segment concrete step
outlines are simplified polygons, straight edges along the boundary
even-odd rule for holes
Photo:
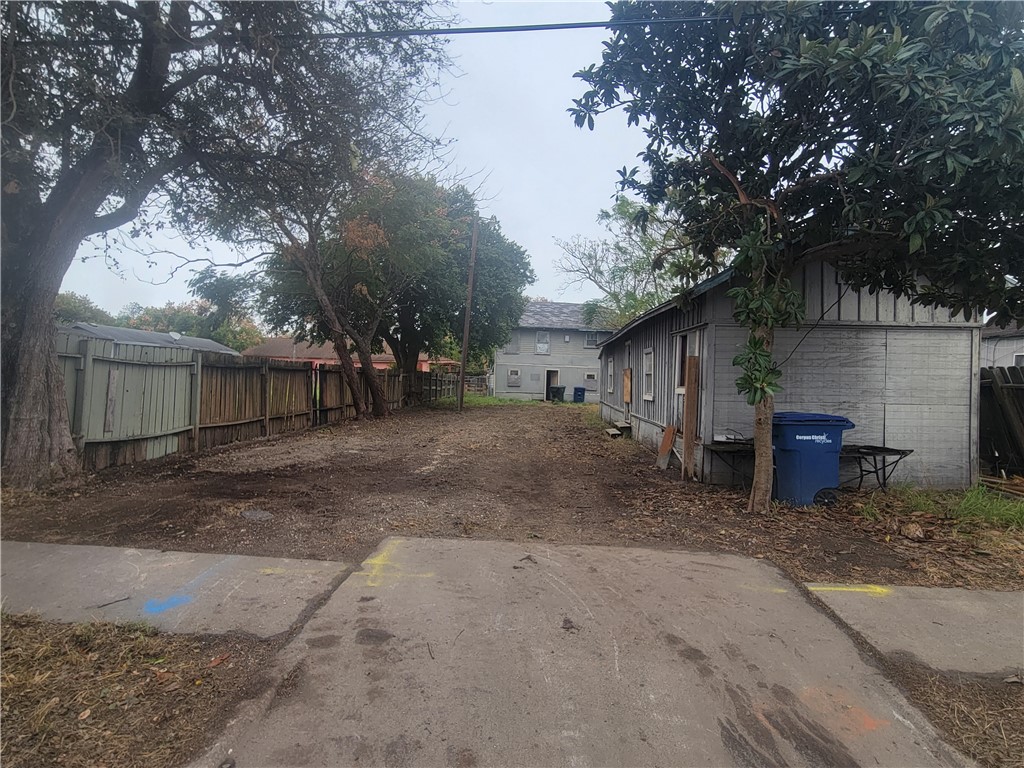
[[[615,428],[609,428],[604,431],[611,437],[616,438],[622,436],[622,432]]]
[[[631,432],[631,423],[626,421],[615,421],[614,424],[615,428],[623,432]]]

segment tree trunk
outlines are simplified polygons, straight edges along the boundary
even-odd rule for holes
[[[755,406],[754,446],[755,460],[753,479],[750,496],[748,502],[748,512],[764,513],[769,511],[774,477],[772,437],[772,423],[774,412],[774,398],[769,395]]]
[[[346,382],[353,397],[353,403],[356,413],[356,419],[363,419],[366,415],[366,406],[362,396],[362,390],[360,381],[349,352],[347,339],[342,333],[332,333],[332,340]]]
[[[368,344],[362,339],[352,339],[356,345],[357,353],[365,379],[366,379],[372,402],[371,410],[373,417],[385,417],[389,414],[386,394],[378,376],[372,364],[372,354]]]
[[[767,513],[770,507],[774,475],[774,460],[772,438],[772,425],[774,413],[774,397],[768,393],[755,407],[754,444],[755,463],[751,491],[748,503],[748,512]],[[767,352],[771,353],[773,348],[774,334],[771,330],[758,330],[753,333],[763,339]]]
[[[422,403],[423,392],[422,385],[417,378],[418,373],[419,351],[407,353],[400,368],[403,379],[403,403],[408,406],[418,405]]]
[[[71,435],[63,378],[54,350],[54,304],[61,282],[79,244],[77,239],[63,241],[58,247],[39,252],[30,251],[20,259],[11,253],[11,263],[4,271],[2,297],[2,462],[4,483],[13,487],[32,488],[73,476],[80,470],[80,463]]]

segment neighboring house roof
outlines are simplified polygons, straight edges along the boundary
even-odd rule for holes
[[[159,332],[81,322],[62,327],[81,335],[121,343],[149,346],[170,347],[180,347],[223,354],[240,355],[237,351],[212,340],[173,333]]]
[[[247,349],[241,353],[246,356],[269,357],[273,358],[297,360],[338,360],[334,345],[327,343],[316,345],[305,342],[298,342],[289,336],[267,338],[263,343]]]
[[[246,356],[267,357],[296,360],[323,360],[338,361],[338,357],[333,344],[327,343],[316,345],[305,342],[296,342],[293,338],[285,336],[269,338],[261,344],[244,350],[242,354]],[[371,355],[373,364],[394,365],[395,356],[389,352]],[[453,364],[458,362],[445,358],[441,358],[434,362],[441,364]],[[419,358],[420,363],[429,361],[429,356],[425,353],[420,353]],[[353,352],[352,357],[354,363],[359,366],[358,356]]]
[[[1024,328],[1017,328],[1011,325],[1004,328],[1000,328],[996,326],[987,326],[982,329],[982,339],[999,339],[1024,338]]]
[[[598,345],[602,347],[614,341],[632,329],[652,318],[679,306],[677,300],[672,299],[638,316],[607,338],[602,340]],[[717,274],[697,284],[683,294],[684,298],[693,299],[732,279],[736,270],[730,267]]]
[[[522,315],[518,327],[525,328],[557,329],[562,330],[584,330],[588,331],[603,330],[609,331],[615,328],[601,320],[600,316],[594,318],[594,322],[589,324],[584,321],[584,304],[542,301],[530,301]]]

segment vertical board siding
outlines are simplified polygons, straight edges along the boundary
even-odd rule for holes
[[[318,366],[310,363],[195,352],[185,348],[122,344],[61,330],[56,334],[55,347],[65,382],[65,393],[74,440],[81,449],[83,466],[90,471],[148,460],[175,453],[208,448],[338,422],[355,415],[354,400],[339,366]],[[410,388],[423,403],[456,395],[457,375],[416,372]],[[395,372],[374,372],[380,379],[391,410],[404,406],[405,379]],[[363,397],[369,396],[364,378]]]
[[[610,422],[623,418],[625,406],[622,389],[622,371],[627,365],[625,346],[631,344],[632,390],[630,412],[634,422],[634,437],[655,445],[659,443],[663,429],[670,425],[680,426],[682,417],[682,396],[676,394],[677,354],[677,336],[681,331],[698,328],[704,323],[707,311],[707,295],[701,295],[682,308],[673,306],[656,313],[646,322],[642,321],[602,347],[598,391],[603,417]],[[643,356],[646,349],[654,349],[654,400],[644,400]],[[608,360],[614,360],[615,391],[608,392]]]

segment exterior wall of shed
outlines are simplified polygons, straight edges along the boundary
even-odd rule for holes
[[[1016,364],[1015,356],[1024,355],[1024,337],[994,337],[982,339],[982,367],[1010,367]]]
[[[776,398],[776,409],[830,413],[848,416],[858,427],[845,433],[845,442],[913,449],[891,479],[934,487],[963,487],[975,481],[977,472],[978,371],[981,358],[980,323],[951,316],[947,310],[915,306],[888,293],[872,295],[842,286],[830,265],[816,264],[794,276],[794,285],[805,294],[808,318],[801,329],[780,329],[776,334],[776,360],[784,361],[783,390]],[[677,364],[665,351],[673,336],[688,328],[699,333],[701,395],[697,433],[705,443],[725,434],[753,436],[753,410],[735,388],[738,371],[731,363],[747,334],[732,320],[732,300],[724,294],[730,286],[722,285],[694,301],[698,314],[668,311],[643,323],[602,349],[602,417],[608,422],[622,419],[621,375],[628,341],[633,369],[633,437],[656,449],[666,425],[680,425],[682,409],[671,379]],[[708,450],[697,450],[697,471],[705,482],[731,484],[738,477]],[[645,348],[655,348],[655,401],[642,400],[641,354]],[[606,393],[607,360],[614,358],[617,376],[615,393]]]
[[[890,293],[871,294],[841,285],[832,266],[817,262],[793,276],[793,284],[804,293],[807,308],[806,321],[801,329],[783,329],[776,332],[775,359],[786,362],[775,409],[843,414],[858,426],[843,435],[846,443],[914,449],[914,453],[901,462],[892,480],[930,487],[965,487],[976,480],[978,460],[977,432],[980,353],[980,323],[957,316],[942,308],[916,306]],[[713,389],[704,394],[712,404],[709,437],[737,432],[750,438],[753,432],[753,410],[735,388],[736,371],[731,362],[747,335],[732,319],[732,302],[722,286],[711,294],[711,314],[715,329]],[[733,473],[719,461],[705,457],[704,480],[719,483],[731,483]]]
[[[571,401],[574,387],[584,387],[586,391],[585,402],[595,403],[599,400],[600,368],[597,348],[585,347],[587,334],[581,331],[553,329],[520,328],[514,330],[512,342],[496,353],[494,368],[494,392],[496,397],[513,399],[536,400],[546,399],[546,370],[558,370],[558,385],[566,387],[565,398]],[[536,332],[546,330],[550,335],[550,354],[537,354],[536,349]],[[510,386],[508,373],[514,369],[520,370],[520,385]],[[589,372],[597,377],[588,381],[586,377]],[[507,351],[517,346],[519,352]],[[601,338],[611,334],[602,331]]]
[[[671,425],[681,428],[685,395],[677,386],[681,352],[678,338],[685,334],[690,353],[701,357],[701,389],[705,389],[708,370],[702,363],[707,353],[708,335],[704,321],[705,297],[699,297],[685,310],[671,308],[632,329],[627,335],[602,348],[600,388],[602,418],[607,422],[627,421],[626,405],[623,398],[623,369],[631,368],[631,401],[628,416],[632,437],[655,450],[660,444],[666,428]],[[652,350],[654,377],[653,398],[644,398],[643,363],[645,350]],[[614,364],[614,388],[608,393],[608,361]],[[681,453],[681,437],[677,437],[676,448]],[[703,417],[698,410],[698,426]]]

